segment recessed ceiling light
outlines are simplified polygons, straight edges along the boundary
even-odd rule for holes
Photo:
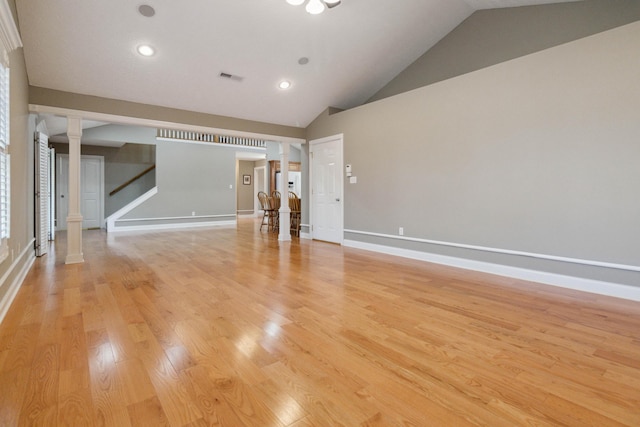
[[[281,89],[286,89],[290,88],[291,84],[289,81],[283,80],[285,81],[281,81],[278,86]]]
[[[321,0],[309,0],[309,2],[305,8],[307,12],[313,15],[316,15],[322,13],[325,9],[325,4],[320,1]]]
[[[149,45],[139,45],[137,48],[138,53],[141,55],[148,57],[153,56],[155,53],[155,49]]]
[[[298,61],[299,64],[301,65],[305,65],[309,63],[309,58],[305,57],[301,57]]]
[[[153,7],[149,5],[144,4],[139,6],[138,10],[140,14],[146,17],[151,17],[155,15],[155,11]]]

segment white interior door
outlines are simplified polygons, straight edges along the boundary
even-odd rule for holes
[[[310,142],[311,170],[311,211],[312,238],[325,241],[342,244],[343,240],[343,207],[342,192],[343,188],[342,159],[342,149],[343,143],[341,134],[338,136]]]
[[[36,175],[35,180],[37,188],[35,196],[36,222],[35,226],[36,230],[36,256],[40,256],[44,255],[48,252],[50,215],[49,207],[50,201],[49,193],[50,189],[49,174],[49,159],[48,136],[41,132],[36,132],[35,137],[35,154],[36,159],[35,170]]]
[[[83,156],[81,159],[81,211],[83,218],[83,228],[88,229],[101,227],[103,214],[102,209],[102,192],[103,187],[102,180],[102,166],[103,158],[96,156]]]
[[[81,170],[80,183],[81,187],[80,202],[81,213],[83,217],[83,229],[100,228],[103,223],[104,160],[102,156],[83,156],[81,158]],[[58,230],[66,230],[66,219],[68,215],[68,155],[61,153],[58,157],[57,174],[58,180],[57,190],[58,214]]]

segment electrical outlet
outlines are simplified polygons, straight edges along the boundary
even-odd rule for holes
[[[401,236],[405,235],[404,234],[404,229],[403,227],[399,227],[398,234]]]

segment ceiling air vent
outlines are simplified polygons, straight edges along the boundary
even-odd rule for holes
[[[222,71],[219,75],[219,77],[226,79],[241,82],[243,79],[244,78],[236,75],[233,75],[229,73],[223,72]]]

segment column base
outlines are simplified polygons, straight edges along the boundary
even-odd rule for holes
[[[279,219],[280,217],[279,226],[279,232],[278,241],[291,241],[290,222],[290,209],[288,207],[279,209]],[[288,199],[286,199],[285,202],[288,203]]]
[[[70,214],[67,218],[67,255],[65,259],[65,264],[83,263],[84,261],[82,249],[82,222],[83,218],[82,215],[76,214]]]
[[[65,264],[69,264],[82,263],[84,262],[83,254],[81,253],[79,254],[68,254],[65,259]]]

